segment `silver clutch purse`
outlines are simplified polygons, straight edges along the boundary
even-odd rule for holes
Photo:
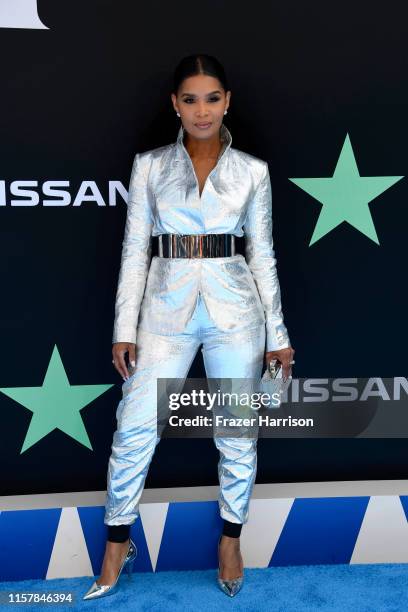
[[[275,378],[279,377],[280,379],[282,376],[282,366],[280,362],[276,359],[272,359],[269,363],[267,368],[269,371],[271,378],[275,379]]]
[[[273,359],[269,363],[260,381],[260,390],[261,392],[269,395],[269,401],[265,399],[262,404],[269,409],[280,408],[281,404],[281,397],[291,382],[292,376],[289,376],[285,381],[283,378],[283,371],[281,363],[277,359]]]

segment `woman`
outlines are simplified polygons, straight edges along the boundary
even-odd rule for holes
[[[129,536],[130,526],[139,517],[139,503],[150,463],[160,437],[157,426],[157,378],[184,379],[201,344],[207,377],[260,379],[264,362],[276,358],[282,363],[284,378],[290,377],[293,352],[283,319],[272,237],[271,188],[267,162],[231,147],[231,134],[223,123],[231,97],[223,68],[213,56],[193,55],[183,59],[175,70],[172,104],[182,122],[176,142],[136,155],[130,180],[127,216],[116,299],[113,341],[113,364],[124,380],[123,395],[116,412],[117,423],[109,462],[105,522],[109,529],[101,576],[83,598],[93,599],[112,593],[124,568],[130,572],[137,549]],[[220,490],[219,504],[223,527],[218,549],[219,557],[218,585],[229,596],[235,595],[243,584],[243,565],[239,540],[242,526],[248,519],[248,506],[256,474],[256,437],[221,437],[213,439],[220,452],[219,470]],[[245,257],[234,252],[234,235],[245,236]],[[151,236],[158,239],[159,255],[151,258]]]

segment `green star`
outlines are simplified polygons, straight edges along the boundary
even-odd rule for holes
[[[55,429],[59,429],[88,448],[93,449],[80,413],[85,406],[113,386],[112,384],[90,385],[70,385],[56,345],[55,344],[42,387],[26,387],[0,388],[0,391],[22,405],[33,413],[20,454],[29,448]]]
[[[360,177],[349,136],[347,133],[334,173],[332,177],[316,178],[293,178],[289,179],[317,200],[323,205],[310,242],[309,246],[321,238],[344,221],[350,224],[378,244],[379,242],[369,208],[368,203],[404,177],[396,176]]]

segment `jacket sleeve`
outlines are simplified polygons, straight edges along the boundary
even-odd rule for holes
[[[134,160],[130,179],[127,206],[127,215],[122,246],[122,251],[115,305],[115,316],[112,342],[125,342],[136,343],[137,325],[140,307],[145,288],[152,248],[151,241],[151,235],[153,224],[153,218],[148,186],[147,173],[140,154],[136,153]]]
[[[268,164],[264,162],[264,166],[262,177],[248,206],[247,215],[243,228],[245,236],[245,258],[254,278],[264,308],[266,320],[266,351],[271,351],[289,347],[290,341],[286,327],[283,320],[280,289],[277,273],[275,253],[273,247],[272,224],[272,192]]]

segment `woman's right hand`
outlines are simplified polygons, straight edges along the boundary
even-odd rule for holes
[[[129,374],[127,365],[125,359],[125,354],[128,353],[128,358],[129,364],[133,367],[135,367],[136,359],[136,344],[132,343],[124,342],[118,342],[113,344],[112,349],[112,353],[113,363],[116,369],[125,381],[129,378]]]

